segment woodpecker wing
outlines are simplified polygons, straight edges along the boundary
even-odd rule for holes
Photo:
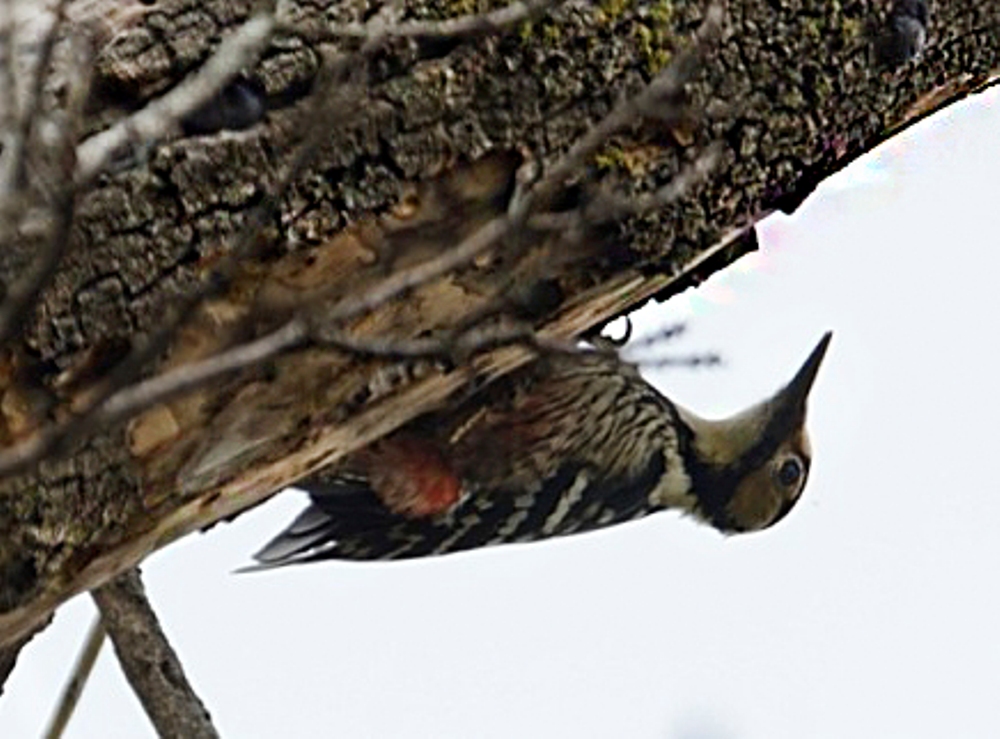
[[[441,515],[417,519],[389,512],[362,476],[319,478],[302,483],[313,503],[294,523],[255,556],[264,566],[322,559],[399,559],[441,554],[500,543],[525,542],[584,531],[631,520],[663,507],[656,493],[667,478],[666,472],[683,468],[678,448],[676,411],[670,402],[639,377],[635,369],[610,358],[593,356],[558,360],[522,377],[474,403],[471,411],[445,422],[449,458],[465,484],[464,496],[452,509]]]
[[[441,516],[421,519],[408,518],[387,511],[371,490],[346,493],[335,486],[308,487],[313,503],[283,532],[254,556],[262,565],[269,566],[333,558],[357,560],[402,559],[448,553],[502,543],[525,542],[586,531],[631,520],[651,512],[650,494],[662,478],[663,458],[654,456],[636,478],[598,478],[592,469],[574,464],[566,465],[532,492],[507,489],[481,490],[464,498],[453,510]]]

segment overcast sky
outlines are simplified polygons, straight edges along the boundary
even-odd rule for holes
[[[997,441],[1000,301],[997,214],[1000,210],[1000,95],[994,90],[916,127],[825,183],[793,217],[772,217],[760,229],[761,249],[691,293],[643,311],[636,323],[640,333],[683,318],[690,328],[676,351],[719,351],[726,362],[717,370],[649,372],[650,379],[674,400],[706,416],[730,413],[765,396],[789,378],[825,329],[836,333],[812,396],[810,419],[815,459],[804,499],[780,525],[761,533],[728,538],[668,512],[603,532],[539,544],[501,547],[431,560],[392,564],[323,564],[252,575],[230,574],[303,505],[303,496],[289,492],[231,524],[188,538],[147,560],[148,591],[191,678],[225,737],[435,738],[840,739],[847,737],[996,737],[1000,731],[1000,489]],[[0,737],[39,736],[95,610],[87,597],[78,597],[24,651],[0,705]],[[153,737],[151,728],[106,647],[66,736],[79,738]]]

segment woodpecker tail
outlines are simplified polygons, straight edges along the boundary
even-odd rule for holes
[[[396,517],[386,512],[364,478],[340,477],[309,481],[308,491],[314,502],[301,513],[289,526],[254,555],[259,564],[241,569],[240,571],[253,571],[330,557],[344,526],[337,522],[350,521],[362,529],[386,527]],[[322,507],[316,504],[317,499],[323,501]]]

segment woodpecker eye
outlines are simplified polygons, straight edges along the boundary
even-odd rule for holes
[[[803,472],[802,462],[797,458],[793,457],[784,461],[779,468],[777,472],[777,481],[784,487],[789,488],[797,484],[801,479]]]

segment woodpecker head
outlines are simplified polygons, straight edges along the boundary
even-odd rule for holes
[[[783,518],[797,502],[805,486],[811,459],[811,451],[805,427],[806,400],[832,336],[828,331],[822,338],[791,381],[770,398],[731,418],[720,420],[704,420],[683,409],[678,409],[681,419],[689,431],[687,465],[693,494],[697,499],[694,513],[724,533],[739,533],[767,528]]]

